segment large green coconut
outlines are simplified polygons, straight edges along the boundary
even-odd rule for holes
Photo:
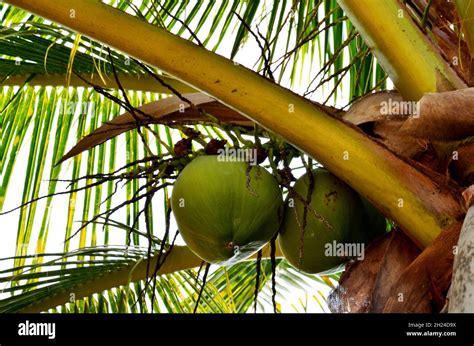
[[[282,195],[278,185],[273,176],[260,166],[251,166],[245,162],[233,162],[223,161],[217,156],[202,156],[189,163],[178,177],[174,186],[171,200],[173,212],[181,235],[188,246],[197,256],[210,263],[231,264],[243,259],[255,253],[276,234],[283,205]]]
[[[364,208],[363,212],[359,213],[359,218],[358,227],[352,227],[352,242],[359,242],[357,241],[368,243],[378,236],[385,233],[387,228],[387,224],[385,216],[378,211],[369,201],[360,195],[359,196],[361,201]]]
[[[369,203],[361,198],[355,191],[342,181],[325,169],[319,168],[312,172],[314,185],[310,203],[307,208],[306,224],[301,242],[303,221],[304,203],[296,197],[290,195],[285,207],[283,223],[279,239],[280,247],[285,258],[295,267],[305,272],[312,273],[328,273],[348,258],[338,255],[335,245],[352,243],[357,250],[361,249],[360,243],[366,243],[385,230],[385,218]],[[300,196],[306,200],[310,181],[307,173],[295,183],[294,191]]]

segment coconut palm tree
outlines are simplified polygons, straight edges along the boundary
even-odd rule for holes
[[[313,287],[334,287],[341,274],[308,275],[298,272],[284,260],[273,242],[251,259],[229,267],[210,268],[179,241],[169,203],[170,187],[190,158],[217,143],[246,148],[266,148],[267,167],[285,188],[292,177],[320,163],[369,200],[420,250],[391,285],[382,311],[432,311],[432,281],[443,299],[451,283],[455,247],[469,204],[463,201],[462,191],[472,183],[473,123],[469,110],[472,98],[474,38],[474,5],[469,1],[412,0],[226,1],[177,1],[9,0],[1,4],[0,74],[3,86],[0,99],[1,147],[0,219],[3,233],[16,238],[16,249],[3,257],[1,311],[122,312],[166,311],[171,312],[246,312],[258,301],[261,309],[280,309],[279,303],[296,287],[302,287],[322,306],[326,295]],[[420,101],[421,115],[405,117],[392,117],[380,111],[383,101],[396,103]],[[432,109],[455,109],[458,115],[439,115]],[[58,239],[62,248],[48,251]],[[393,303],[402,291],[407,299]],[[373,93],[393,88],[398,92]],[[466,225],[462,235],[473,233]]]

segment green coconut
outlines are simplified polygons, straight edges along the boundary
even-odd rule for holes
[[[358,226],[352,228],[352,242],[361,242],[368,243],[377,237],[385,233],[387,229],[387,225],[385,216],[381,213],[366,199],[359,194],[363,207],[360,211],[359,215],[359,219],[357,223],[354,223]]]
[[[228,265],[244,259],[258,251],[276,234],[283,205],[283,201],[280,189],[274,177],[262,167],[252,166],[245,162],[233,162],[223,161],[217,156],[202,156],[197,158],[185,167],[175,182],[171,198],[172,210],[182,237],[190,249],[198,256],[207,262]]]
[[[348,258],[344,256],[339,256],[333,247],[338,244],[354,243],[356,245],[360,243],[366,243],[385,230],[385,219],[378,211],[346,184],[324,168],[318,168],[312,172],[314,184],[310,205],[307,209],[306,224],[301,242],[304,207],[304,203],[296,197],[289,195],[285,208],[279,242],[281,250],[285,258],[295,267],[307,273],[330,273]],[[306,174],[296,181],[294,188],[295,192],[302,198],[306,199],[310,182],[309,176]]]

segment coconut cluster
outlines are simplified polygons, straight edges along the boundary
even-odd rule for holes
[[[183,239],[191,250],[206,262],[227,265],[233,264],[254,254],[272,239],[280,229],[279,245],[284,256],[294,267],[309,273],[322,273],[332,269],[349,258],[363,256],[364,245],[379,234],[385,232],[385,218],[369,203],[342,181],[323,168],[314,170],[311,177],[307,174],[300,178],[289,192],[285,204],[279,186],[274,176],[262,167],[244,162],[219,160],[218,156],[209,155],[196,158],[184,168],[177,178],[173,189],[171,201],[173,213]],[[352,249],[352,253],[348,253],[347,249]]]

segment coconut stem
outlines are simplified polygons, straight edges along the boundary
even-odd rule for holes
[[[260,284],[261,264],[262,254],[262,250],[259,250],[257,255],[256,266],[256,280],[254,298],[254,313],[256,313],[257,307],[257,303],[259,288]]]
[[[200,290],[198,297],[196,301],[195,306],[193,313],[196,313],[204,290],[208,274],[211,263],[206,263],[206,265],[201,287]]]
[[[272,303],[274,311],[274,313],[277,313],[276,296],[276,241],[278,234],[276,234],[271,240],[270,244],[271,250],[270,256],[272,269]]]

